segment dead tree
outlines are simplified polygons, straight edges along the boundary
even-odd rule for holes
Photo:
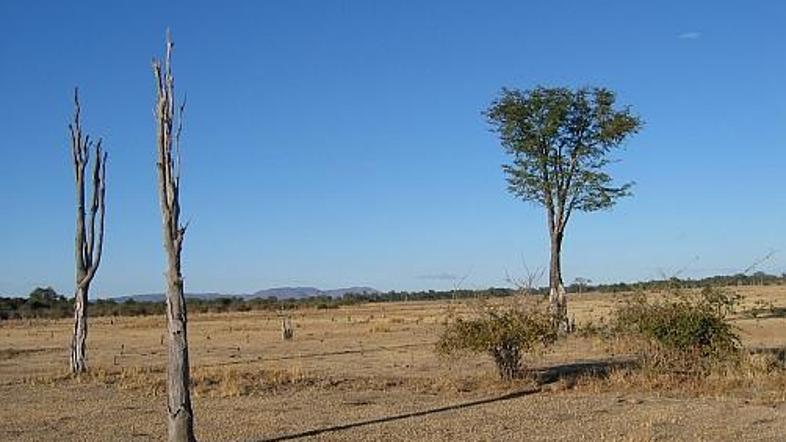
[[[190,378],[187,333],[187,315],[183,279],[181,271],[181,253],[186,227],[180,223],[180,205],[179,201],[180,179],[180,150],[179,145],[184,105],[180,105],[176,114],[176,99],[174,93],[174,81],[171,69],[171,57],[174,44],[167,32],[166,50],[163,68],[159,60],[154,59],[152,65],[157,87],[156,116],[157,130],[157,168],[163,235],[163,244],[167,260],[166,312],[169,338],[167,380],[168,414],[168,441],[195,441],[193,426],[193,413],[190,396]]]
[[[287,317],[281,319],[281,324],[282,340],[291,340],[294,334],[294,330],[292,326],[291,318]]]
[[[72,373],[77,374],[87,371],[86,359],[87,319],[87,309],[89,288],[101,261],[104,235],[105,191],[105,169],[107,154],[103,151],[101,138],[95,144],[88,135],[83,135],[81,124],[81,111],[77,88],[74,92],[75,109],[73,122],[69,126],[71,141],[71,150],[75,175],[76,199],[75,263],[76,269],[76,281],[74,311],[74,325],[71,345],[70,368]],[[86,206],[86,180],[91,151],[95,152],[90,176],[92,180],[89,210]]]

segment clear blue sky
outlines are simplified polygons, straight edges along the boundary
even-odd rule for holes
[[[87,130],[103,137],[109,153],[107,239],[103,265],[94,281],[94,296],[162,291],[164,268],[154,168],[153,83],[149,60],[163,50],[164,30],[171,27],[176,44],[174,66],[178,92],[189,96],[183,143],[183,211],[191,223],[185,243],[184,268],[187,291],[247,292],[279,285],[347,286],[370,285],[380,289],[451,288],[455,277],[468,274],[464,288],[505,285],[505,271],[520,275],[522,255],[531,268],[547,263],[548,252],[544,211],[507,195],[500,165],[506,158],[480,114],[502,87],[604,85],[646,120],[645,129],[629,143],[613,170],[620,180],[636,180],[635,195],[609,212],[576,215],[568,229],[563,261],[566,282],[580,275],[598,281],[649,279],[688,266],[683,277],[739,271],[771,249],[781,250],[761,270],[786,272],[786,2],[528,1],[524,2],[371,2],[305,1],[231,2],[219,9],[216,2],[65,2],[5,1],[0,4],[0,181],[2,209],[0,295],[26,295],[35,285],[51,285],[66,295],[73,291],[73,186],[67,132],[73,86],[80,86]]]

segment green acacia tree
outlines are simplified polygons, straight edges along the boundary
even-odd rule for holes
[[[609,155],[642,127],[642,120],[632,113],[629,107],[615,108],[615,94],[606,88],[581,88],[577,89],[536,87],[530,90],[503,89],[484,114],[494,131],[499,135],[502,146],[511,158],[511,162],[502,166],[508,182],[508,190],[517,197],[543,206],[546,210],[551,249],[549,285],[549,304],[554,323],[564,330],[568,328],[567,313],[567,301],[561,273],[561,253],[565,229],[572,214],[576,211],[590,212],[611,208],[619,198],[630,195],[631,183],[616,185],[605,169],[612,159]]]

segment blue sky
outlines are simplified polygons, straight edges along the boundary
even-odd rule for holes
[[[522,274],[522,257],[531,269],[546,264],[548,253],[544,211],[507,195],[500,165],[506,158],[480,113],[503,87],[605,85],[647,122],[643,131],[630,141],[612,170],[621,181],[636,180],[635,195],[608,212],[577,215],[568,228],[563,260],[566,282],[580,275],[598,281],[650,279],[686,267],[684,277],[739,271],[772,249],[780,251],[760,268],[774,272],[786,271],[786,174],[786,3],[692,1],[375,2],[301,1],[238,2],[219,8],[215,2],[61,2],[7,1],[0,3],[0,145],[2,221],[0,263],[0,295],[26,295],[35,285],[51,285],[66,295],[73,291],[73,189],[67,132],[73,87],[79,85],[87,131],[104,137],[109,156],[105,259],[94,283],[93,295],[105,296],[162,291],[164,267],[155,180],[152,57],[161,53],[165,29],[170,26],[176,43],[174,66],[178,93],[188,97],[183,143],[183,212],[191,222],[183,255],[187,291],[248,292],[279,285],[347,286],[369,285],[382,289],[451,288],[462,275],[467,289],[505,285],[505,273]]]

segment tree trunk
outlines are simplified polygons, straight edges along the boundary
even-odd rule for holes
[[[107,155],[102,149],[102,139],[93,144],[88,135],[83,135],[80,118],[81,112],[77,89],[74,93],[75,114],[73,123],[68,125],[71,135],[71,150],[75,175],[76,208],[75,255],[76,277],[76,286],[74,302],[74,326],[71,343],[70,368],[73,375],[87,371],[86,357],[87,315],[89,286],[95,275],[101,261],[104,233],[105,195],[105,171]],[[90,151],[94,146],[94,154],[92,176],[92,191],[89,212],[86,212],[85,183],[85,172],[89,161]]]
[[[561,272],[561,249],[563,236],[562,232],[551,232],[551,251],[550,268],[549,291],[549,307],[555,327],[564,332],[568,332],[567,301],[566,292],[563,283]]]
[[[191,442],[196,440],[193,429],[193,413],[190,395],[190,372],[187,333],[187,315],[181,268],[181,253],[186,227],[181,225],[179,220],[180,210],[179,195],[180,175],[179,138],[182,121],[183,106],[180,107],[180,116],[175,116],[175,104],[174,81],[171,69],[171,58],[173,43],[168,32],[163,70],[159,61],[154,59],[153,68],[157,83],[157,166],[160,204],[162,220],[163,244],[167,259],[167,274],[166,312],[169,338],[167,377],[168,436],[169,442]],[[173,153],[173,141],[178,146]],[[177,131],[172,132],[177,123]]]
[[[499,375],[502,380],[509,381],[519,377],[521,373],[521,354],[520,347],[513,343],[508,342],[496,346],[491,352],[493,358],[497,367]]]
[[[82,373],[87,371],[86,356],[87,322],[87,297],[90,285],[86,285],[78,286],[75,296],[74,317],[74,326],[72,338],[71,349],[70,368],[72,373],[77,374]]]
[[[282,340],[291,340],[294,334],[294,330],[292,326],[291,319],[287,317],[288,318],[282,318],[281,328],[282,332]]]
[[[193,414],[190,397],[190,374],[187,334],[187,316],[179,258],[174,264],[170,255],[167,290],[167,317],[169,337],[168,374],[167,378],[168,386],[169,441],[188,442],[196,440],[193,431]]]

